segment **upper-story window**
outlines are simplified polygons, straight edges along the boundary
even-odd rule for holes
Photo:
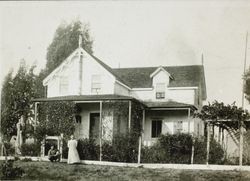
[[[175,134],[180,133],[183,131],[183,121],[176,121],[178,122],[174,122],[174,132]]]
[[[68,92],[68,77],[66,76],[61,76],[60,79],[60,83],[59,90],[61,95],[69,93]]]
[[[102,85],[101,82],[101,75],[97,74],[96,75],[92,75],[91,89],[91,93],[95,93],[96,94],[100,93]]]
[[[156,83],[156,99],[164,99],[165,97],[165,83]]]

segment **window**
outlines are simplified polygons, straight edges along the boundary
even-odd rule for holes
[[[101,75],[92,75],[92,81],[91,88],[91,92],[97,94],[101,91]]]
[[[60,89],[59,87],[60,91],[59,89],[60,93],[61,94],[63,94],[61,95],[69,93],[68,92],[68,77],[64,76],[61,76],[60,79]]]
[[[156,86],[156,99],[164,99],[165,97],[165,83],[157,83]]]
[[[156,138],[159,137],[160,133],[161,135],[162,129],[162,120],[152,120],[152,133],[151,131],[152,138]]]
[[[183,130],[183,121],[178,121],[174,123],[174,132],[177,133],[181,133]]]

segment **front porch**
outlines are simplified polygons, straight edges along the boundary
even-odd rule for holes
[[[52,102],[73,102],[76,108],[74,115],[74,122],[71,122],[74,124],[75,128],[74,134],[77,139],[93,139],[100,143],[102,140],[111,141],[114,136],[118,134],[123,134],[128,133],[132,130],[136,129],[141,130],[142,128],[142,118],[143,110],[145,106],[139,101],[133,98],[134,97],[115,95],[87,95],[83,96],[72,96],[58,97],[35,99],[35,122],[39,122],[37,115],[39,105],[45,102],[47,103]]]
[[[148,146],[153,145],[161,134],[169,134],[186,133],[191,134],[195,136],[199,136],[204,134],[204,127],[202,121],[193,117],[194,110],[197,110],[195,106],[187,104],[171,101],[166,102],[143,102],[146,106],[145,115],[145,119],[143,122],[143,128],[144,132],[143,137],[143,145]]]
[[[59,97],[36,99],[35,108],[35,119],[37,119],[37,106],[44,102],[67,101],[73,102],[77,108],[77,110],[74,116],[74,121],[75,129],[74,134],[77,139],[93,139],[101,144],[102,140],[108,141],[112,141],[113,136],[128,133],[132,130],[138,131],[138,135],[142,135],[142,144],[146,146],[150,146],[154,144],[161,133],[162,134],[189,133],[196,136],[203,135],[204,129],[203,123],[198,119],[192,117],[196,107],[192,105],[171,101],[163,102],[141,102],[133,97],[116,95],[87,95],[83,96],[71,96]]]

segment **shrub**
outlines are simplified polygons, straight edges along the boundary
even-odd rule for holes
[[[6,151],[6,156],[11,156],[15,154],[15,150],[14,146],[11,146],[13,145],[7,142],[4,142],[4,146]],[[5,156],[5,151],[4,154]]]
[[[192,138],[191,135],[187,134],[176,134],[172,135],[168,134],[166,135],[161,135],[159,139],[159,143],[162,149],[165,150],[165,154],[166,158],[165,157],[165,162],[172,163],[190,163],[191,155],[192,142]]]
[[[78,139],[77,151],[78,149],[79,156],[81,160],[98,160],[99,156],[99,148],[93,139],[80,139],[79,141]]]
[[[122,135],[115,135],[111,143],[111,141],[104,141],[103,139],[102,148],[102,160],[104,161],[125,162],[137,162],[137,156],[138,152],[137,146],[138,148],[138,142],[134,135],[132,134],[126,134]],[[79,141],[78,139],[78,144],[77,149],[81,160],[99,160],[99,158],[100,148],[96,140],[91,139],[80,139]]]
[[[223,164],[224,160],[224,157],[225,153],[221,145],[217,142],[215,141],[217,140],[212,139],[210,142],[210,147],[209,162],[211,164]]]
[[[176,134],[172,135],[169,134],[165,135],[161,135],[156,144],[150,147],[142,147],[142,163],[179,163],[190,164],[191,160],[192,143],[192,136],[188,134]],[[195,138],[194,147],[194,163],[199,164],[206,164],[206,138]],[[222,164],[224,161],[224,157],[225,153],[220,144],[214,140],[210,140],[210,147],[209,164]]]
[[[209,164],[223,164],[225,156],[225,152],[222,147],[216,140],[212,139],[210,141],[209,161]],[[206,149],[207,145],[207,141],[205,137],[204,137],[200,139],[196,138],[195,141],[194,158],[194,163],[203,164],[207,163],[206,162],[206,156],[207,152]]]
[[[21,152],[22,156],[39,156],[41,151],[41,145],[39,143],[35,143],[29,144],[25,143],[23,144],[22,144],[21,148]]]
[[[7,160],[9,161],[5,162],[1,165],[2,179],[14,179],[19,178],[24,174],[24,170],[20,167],[14,167],[13,162],[14,164],[14,160]]]
[[[167,154],[165,150],[161,147],[159,143],[156,144],[150,147],[142,147],[141,154],[142,155],[141,158],[141,162],[144,163],[166,163],[170,162],[168,160],[169,156],[167,156]]]
[[[104,141],[102,145],[102,160],[105,161],[114,161],[115,159],[115,155],[113,147],[111,142],[105,141]],[[98,146],[99,148],[99,145]]]
[[[138,139],[136,135],[132,133],[128,134],[120,134],[113,137],[112,144],[112,157],[109,158],[110,161],[121,162],[128,162],[132,163],[133,162],[137,162],[138,146]],[[110,147],[109,149],[111,149]]]
[[[30,158],[25,158],[20,161],[24,162],[31,162],[33,160]]]

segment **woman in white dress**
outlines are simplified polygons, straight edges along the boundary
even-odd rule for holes
[[[77,140],[75,140],[73,135],[71,135],[71,140],[68,141],[68,149],[69,147],[68,156],[68,162],[66,163],[70,164],[79,163],[80,161],[79,155],[77,149]]]

